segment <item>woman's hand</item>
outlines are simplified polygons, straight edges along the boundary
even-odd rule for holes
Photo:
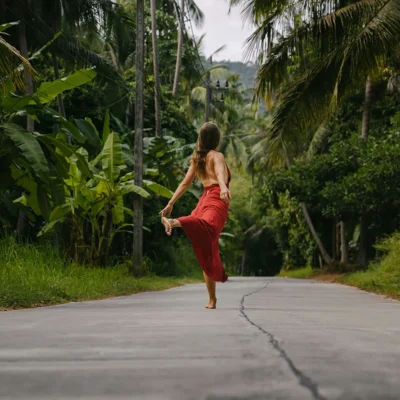
[[[173,210],[173,204],[168,203],[168,204],[160,213],[161,216],[163,217],[167,216],[170,216]]]
[[[225,188],[221,188],[220,196],[221,200],[228,204],[230,202],[231,198],[231,194],[228,188],[226,186]]]

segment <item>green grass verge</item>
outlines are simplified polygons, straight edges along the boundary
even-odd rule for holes
[[[45,245],[19,244],[12,238],[8,237],[0,240],[0,308],[5,309],[25,308],[69,302],[103,298],[126,295],[146,291],[164,290],[176,286],[200,281],[196,278],[155,277],[151,276],[137,279],[129,275],[127,267],[123,266],[112,268],[96,268],[71,265],[53,251],[52,247]]]
[[[283,271],[278,275],[282,277],[296,278],[300,279],[313,278],[324,281],[324,277],[331,278],[328,280],[352,286],[368,291],[400,299],[400,233],[396,233],[390,237],[385,239],[379,243],[376,247],[380,251],[382,256],[370,264],[369,268],[365,271],[358,271],[345,274],[341,274],[337,276],[327,271],[319,270],[312,270],[311,267],[307,267],[295,270]]]
[[[279,277],[293,278],[298,279],[305,279],[310,278],[312,277],[314,272],[311,267],[305,267],[303,268],[291,270],[282,270],[279,275]]]
[[[361,271],[352,273],[339,278],[338,282],[358,287],[359,288],[377,293],[399,298],[400,298],[400,233],[397,233],[379,243],[376,247],[383,255],[381,259],[376,261],[365,271]]]

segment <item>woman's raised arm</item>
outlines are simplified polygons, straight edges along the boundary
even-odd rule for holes
[[[196,169],[192,162],[190,166],[190,167],[185,177],[176,190],[172,198],[169,202],[167,206],[160,212],[161,216],[163,217],[172,213],[173,207],[176,202],[186,191],[191,185],[196,175]]]

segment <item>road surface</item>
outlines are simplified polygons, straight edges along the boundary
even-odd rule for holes
[[[146,293],[107,300],[70,304],[45,308],[0,313],[0,399],[64,400],[68,399],[191,400],[288,400],[293,399],[400,400],[400,303],[348,287],[302,280],[271,278],[235,278],[222,285],[218,285],[218,310],[207,310],[202,307],[206,304],[205,286],[190,285],[162,292]]]

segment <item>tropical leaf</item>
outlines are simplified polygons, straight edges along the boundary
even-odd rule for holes
[[[174,193],[167,188],[157,183],[147,180],[143,180],[143,184],[145,188],[151,191],[156,194],[166,198],[171,199]]]
[[[21,126],[11,123],[0,125],[4,132],[15,144],[29,163],[35,172],[43,181],[47,181],[49,173],[49,169],[47,161],[42,149],[36,138],[32,133],[24,130]]]
[[[134,193],[139,195],[145,198],[150,198],[151,196],[146,190],[139,186],[135,185],[133,180],[130,181],[122,182],[117,185],[116,188],[116,192],[121,194],[124,195],[130,193]]]
[[[88,162],[84,156],[75,151],[75,149],[69,145],[49,135],[41,135],[36,132],[36,136],[38,140],[46,145],[51,150],[55,149],[57,151],[66,158],[70,158],[71,156],[75,156],[77,160],[76,162],[79,169],[86,177],[93,178],[93,173],[90,168]]]
[[[89,82],[96,76],[96,72],[92,69],[87,69],[78,71],[73,74],[61,79],[50,82],[43,82],[37,91],[31,95],[21,96],[7,96],[2,99],[2,107],[7,110],[21,109],[26,107],[28,105],[45,104],[57,98],[57,96],[61,94],[65,91],[73,89]]]
[[[102,168],[111,186],[114,187],[114,183],[118,177],[120,173],[122,168],[124,167],[123,163],[122,148],[121,141],[116,133],[111,133],[108,137],[102,151]]]
[[[75,120],[75,122],[77,126],[82,133],[86,138],[88,143],[92,146],[96,148],[100,148],[101,146],[101,141],[99,135],[99,133],[90,118],[86,118],[85,120]]]
[[[60,218],[51,222],[46,223],[38,234],[37,236],[39,237],[52,230],[56,224],[57,225],[59,223],[64,222],[66,218],[64,217]]]
[[[103,146],[104,146],[110,134],[110,126],[109,128],[110,120],[110,114],[109,109],[106,109],[104,120],[103,131],[102,138],[102,142]]]

